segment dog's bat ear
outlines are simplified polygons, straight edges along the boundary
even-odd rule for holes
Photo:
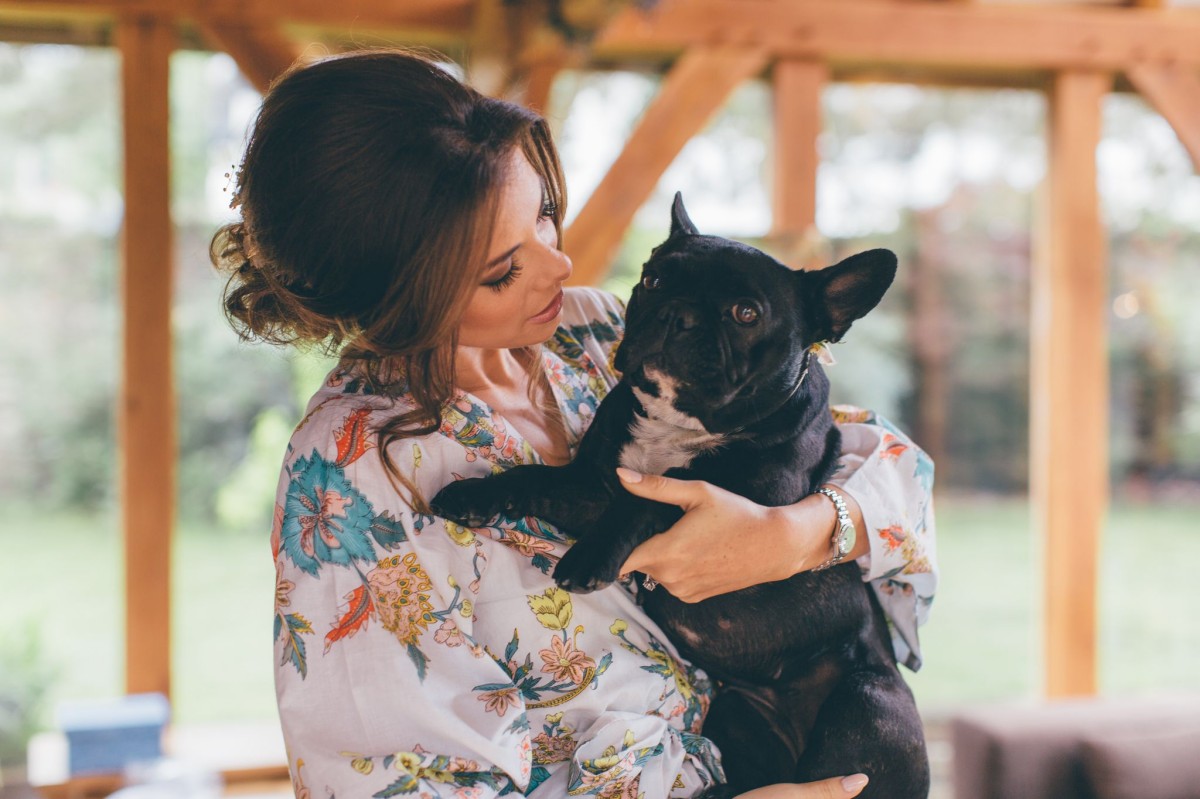
[[[898,258],[888,249],[875,249],[851,256],[836,264],[817,271],[797,272],[802,310],[814,341],[838,341],[843,337],[854,321],[864,316],[878,304],[894,280]]]
[[[674,237],[678,235],[699,235],[699,232],[689,217],[684,206],[681,192],[677,191],[674,198],[671,211],[672,215],[670,231],[670,237]]]

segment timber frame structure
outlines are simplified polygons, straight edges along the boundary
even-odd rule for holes
[[[123,245],[124,361],[120,402],[121,482],[126,565],[126,687],[130,691],[170,691],[169,566],[174,512],[174,419],[172,407],[152,400],[173,394],[170,338],[171,224],[169,212],[168,59],[173,48],[197,46],[226,51],[260,90],[317,42],[328,51],[365,40],[433,47],[466,64],[469,80],[482,89],[544,108],[555,73],[564,67],[604,69],[628,66],[665,71],[665,79],[620,156],[580,212],[565,238],[580,282],[597,283],[635,213],[684,144],[704,126],[742,81],[766,75],[773,83],[775,108],[774,233],[801,234],[814,225],[821,91],[832,80],[868,80],[964,86],[1039,88],[1048,94],[1050,162],[1038,229],[1033,288],[1032,483],[1038,526],[1044,534],[1045,692],[1050,696],[1089,694],[1096,690],[1098,542],[1108,494],[1107,254],[1097,192],[1095,151],[1101,135],[1101,101],[1109,90],[1139,91],[1170,122],[1196,165],[1200,164],[1200,8],[1177,7],[1166,0],[1006,3],[983,0],[661,0],[652,7],[562,0],[0,0],[0,40],[115,45],[122,53],[126,220]],[[562,12],[581,7],[569,36],[544,22],[551,6]]]

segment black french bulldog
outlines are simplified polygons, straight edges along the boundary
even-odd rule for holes
[[[814,343],[838,339],[880,300],[895,276],[896,256],[884,249],[858,254],[822,271],[794,272],[761,251],[727,239],[699,234],[676,194],[669,238],[653,251],[627,307],[626,332],[614,362],[623,377],[601,405],[572,462],[564,467],[520,466],[487,478],[456,481],[438,493],[431,504],[437,514],[473,527],[486,524],[499,515],[541,517],[578,538],[554,569],[554,579],[567,590],[586,593],[615,581],[626,558],[639,543],[671,526],[681,515],[680,508],[635,497],[622,488],[613,471],[620,464],[645,473],[704,480],[767,506],[790,504],[813,492],[829,477],[840,452],[840,437],[828,410],[829,382],[809,349]],[[928,796],[929,772],[922,726],[912,695],[899,673],[883,611],[853,562],[687,604],[662,589],[640,592],[642,604],[684,655],[721,683],[702,730],[722,751],[728,782],[704,793],[713,799],[780,782],[806,782],[863,771],[871,780],[861,796],[914,799]]]

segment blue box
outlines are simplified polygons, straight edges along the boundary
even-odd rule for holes
[[[116,699],[62,703],[57,709],[57,720],[68,741],[68,772],[72,777],[84,774],[121,772],[130,762],[159,759],[162,755],[162,734],[169,717],[169,701],[162,694],[148,693],[127,696]]]

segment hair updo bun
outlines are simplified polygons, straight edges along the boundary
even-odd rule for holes
[[[480,95],[429,57],[406,51],[361,51],[292,67],[269,88],[255,122],[237,179],[235,202],[242,219],[218,230],[209,250],[215,268],[228,276],[224,294],[225,314],[240,337],[279,344],[315,345],[364,364],[366,377],[378,392],[389,390],[384,375],[400,375],[418,410],[399,417],[406,432],[436,429],[442,405],[453,392],[453,359],[458,325],[485,262],[498,200],[513,152],[519,150],[542,179],[560,236],[565,197],[560,163],[543,118],[524,107]]]

